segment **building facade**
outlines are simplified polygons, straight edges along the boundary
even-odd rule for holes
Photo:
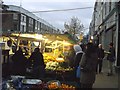
[[[40,34],[45,33],[60,33],[57,28],[54,27],[50,24],[44,20],[38,17],[32,13],[28,11],[21,7],[12,5],[3,5],[2,14],[2,29],[3,33],[9,33],[7,32],[14,33],[36,33]]]
[[[109,49],[109,46],[108,46],[111,41],[112,43],[113,41],[116,52],[116,60],[117,58],[116,65],[119,66],[120,66],[120,61],[119,57],[120,58],[118,54],[119,54],[119,37],[118,39],[119,35],[120,28],[119,24],[120,26],[119,20],[120,22],[120,0],[119,0],[116,2],[105,2],[105,0],[101,1],[103,2],[95,2],[93,16],[92,21],[91,21],[89,29],[90,29],[90,33],[89,38],[92,37],[93,37],[93,42],[97,44],[101,43],[106,51],[110,50]]]

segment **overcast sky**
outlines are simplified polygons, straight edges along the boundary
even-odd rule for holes
[[[43,0],[17,0],[19,1],[15,0],[4,0],[4,4],[21,6],[27,10],[32,12],[34,11],[38,11],[53,10],[70,9],[75,8],[92,7],[94,7],[95,0],[83,0],[85,1],[81,0],[45,0],[47,1]],[[68,11],[51,12],[45,12],[33,13],[35,14],[39,17],[45,20],[51,24],[55,27],[60,29],[64,29],[64,23],[66,22],[70,22],[71,17],[73,17],[74,16],[79,18],[83,24],[85,28],[89,28],[89,25],[92,18],[93,8],[89,8],[87,9],[83,9]]]

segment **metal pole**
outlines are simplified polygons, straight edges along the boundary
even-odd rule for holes
[[[120,6],[118,5],[118,1],[116,4],[116,16],[117,14],[116,19],[117,19],[116,24],[116,49],[115,47],[116,53],[116,59],[115,66],[118,73],[119,73],[120,69],[120,54],[119,56],[120,52],[120,38],[119,40],[120,36],[120,14],[119,10]]]

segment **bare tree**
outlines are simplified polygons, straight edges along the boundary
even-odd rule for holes
[[[77,17],[72,17],[70,22],[68,23],[66,23],[65,21],[64,26],[68,33],[69,32],[71,34],[75,35],[76,34],[80,35],[82,33],[83,35],[84,30],[84,26],[81,22]]]

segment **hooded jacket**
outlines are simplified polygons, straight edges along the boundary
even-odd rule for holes
[[[74,45],[74,50],[76,54],[74,59],[74,63],[73,66],[77,68],[78,67],[81,60],[82,55],[83,53],[82,48],[78,45]]]

